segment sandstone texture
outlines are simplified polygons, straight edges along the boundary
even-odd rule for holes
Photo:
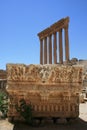
[[[6,79],[7,78],[7,74],[5,70],[0,70],[0,79]]]
[[[9,94],[10,101],[9,102],[9,106],[8,117],[11,118],[9,117],[19,120],[17,119],[21,120],[22,119],[17,111],[16,112],[15,105],[22,99],[24,99],[28,104],[31,103],[33,110],[33,116],[36,117],[57,117],[74,118],[78,117],[79,113],[79,92],[81,91],[82,83],[82,67],[80,66],[59,65],[36,65],[30,64],[32,65],[16,64],[7,64],[7,90]]]
[[[5,90],[6,86],[7,78],[7,74],[5,70],[0,70],[0,91],[3,90]]]

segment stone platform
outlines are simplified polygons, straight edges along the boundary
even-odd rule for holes
[[[79,113],[79,92],[81,91],[82,83],[82,67],[80,66],[59,65],[36,65],[30,64],[32,65],[16,64],[7,64],[7,92],[8,90],[10,100],[9,105],[8,117],[13,117],[18,120],[18,119],[21,120],[22,119],[15,109],[15,105],[22,99],[24,99],[28,104],[31,103],[33,110],[33,116],[36,117],[48,117],[67,118],[74,118],[78,117]]]

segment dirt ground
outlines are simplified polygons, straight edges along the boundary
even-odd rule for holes
[[[51,122],[45,122],[44,125],[43,125],[36,127],[31,127],[27,125],[21,123],[15,124],[14,125],[10,123],[9,123],[7,119],[5,120],[0,120],[0,130],[58,130],[56,129],[61,130],[87,130],[87,101],[86,103],[80,104],[80,113],[79,118],[75,120],[68,123],[64,120],[63,121],[61,124],[61,120],[59,123],[55,124],[52,123],[54,122],[49,121]]]

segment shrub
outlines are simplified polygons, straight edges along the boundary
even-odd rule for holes
[[[0,110],[2,113],[3,117],[7,117],[8,107],[8,98],[6,93],[4,92],[0,92]]]
[[[32,113],[32,108],[31,104],[26,104],[25,100],[23,99],[22,98],[19,102],[19,106],[17,103],[16,105],[16,109],[18,113],[19,111],[20,115],[21,116],[25,119],[26,123],[30,124],[31,126],[33,118]]]

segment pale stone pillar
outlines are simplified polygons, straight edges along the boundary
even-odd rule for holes
[[[54,49],[53,47],[54,51],[54,64],[58,63],[57,62],[57,33],[56,32],[53,34],[54,38],[54,44],[53,42]]]
[[[47,64],[47,37],[45,37],[44,40],[44,64]]]
[[[52,64],[52,35],[50,35],[49,38],[49,64]]]
[[[65,30],[65,60],[68,61],[69,61],[69,44],[68,31],[68,25],[64,28]]]
[[[62,38],[62,29],[60,29],[59,32],[59,63],[63,63],[63,51]]]
[[[43,39],[40,39],[40,64],[43,64]]]

